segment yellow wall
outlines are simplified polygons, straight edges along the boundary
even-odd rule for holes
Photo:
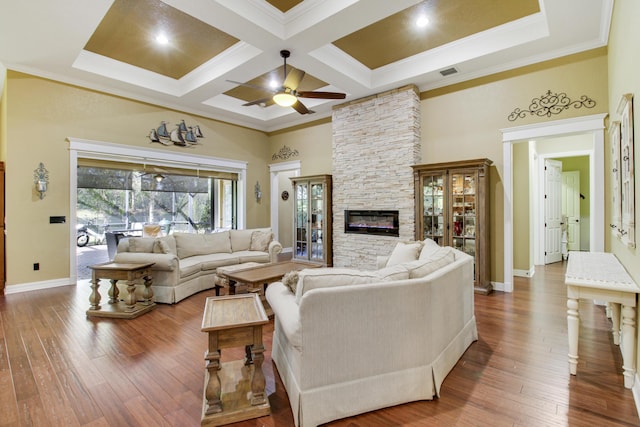
[[[287,146],[292,150],[297,150],[300,155],[289,159],[276,160],[272,161],[273,164],[296,160],[301,160],[301,176],[324,174],[330,174],[332,169],[332,126],[330,122],[323,122],[317,125],[270,135],[269,140],[270,152],[273,154],[278,153],[283,146]]]
[[[504,282],[503,241],[503,153],[501,129],[528,124],[608,112],[608,98],[606,81],[607,59],[605,48],[579,54],[509,72],[502,73],[462,84],[427,92],[422,94],[422,163],[427,163],[486,157],[494,161],[490,183],[492,193],[490,235],[492,252],[491,280],[498,282]],[[545,94],[548,90],[565,93],[574,100],[585,94],[597,102],[593,109],[569,109],[556,116],[548,117],[529,117],[510,122],[507,117],[516,107],[527,109],[532,99]]]
[[[637,46],[637,42],[640,38],[640,28],[637,24],[640,13],[640,2],[633,0],[619,0],[615,2],[609,42],[609,60],[608,75],[610,115],[611,120],[620,120],[616,110],[620,99],[623,94],[630,93],[634,94],[635,113],[634,117],[635,148],[640,135],[640,114],[637,107],[640,96],[640,52]],[[616,255],[636,282],[640,284],[640,264],[638,260],[638,250],[624,245],[607,231],[607,249]],[[640,173],[635,174],[635,204],[636,208],[635,223],[640,225],[640,183],[638,177]],[[606,224],[611,224],[611,197],[607,197],[605,213],[606,217]],[[606,148],[605,175],[608,179],[611,173],[609,152]],[[638,149],[634,148],[636,159],[636,170],[640,164],[637,157],[640,153]],[[640,351],[636,351],[637,359],[636,365],[640,366]],[[605,188],[611,192],[611,182],[609,178]],[[640,241],[638,232],[636,229],[636,240]],[[640,331],[640,327],[635,330]]]
[[[64,215],[69,217],[69,155],[67,137],[109,142],[145,148],[164,148],[169,152],[207,155],[230,159],[247,161],[247,227],[269,226],[269,183],[268,159],[270,159],[268,137],[264,133],[150,105],[75,87],[15,72],[9,72],[6,86],[7,168],[6,210],[7,226],[7,285],[39,282],[69,277],[69,225],[49,224],[49,215]],[[197,147],[188,149],[175,146],[165,147],[159,144],[152,144],[147,137],[151,128],[157,127],[162,120],[177,124],[182,118],[189,124],[199,124],[205,137]],[[39,199],[34,189],[33,172],[42,161],[50,174],[49,190],[43,200]],[[253,196],[253,186],[259,180],[263,187],[263,199],[258,205]],[[33,271],[34,262],[40,262],[40,271]]]
[[[532,207],[530,204],[532,183],[530,179],[529,156],[529,143],[519,143],[513,145],[513,239],[513,246],[514,250],[513,263],[514,270],[521,270],[525,272],[529,271],[533,266],[533,252],[531,246],[532,242],[530,238],[532,226],[531,228],[530,215]]]

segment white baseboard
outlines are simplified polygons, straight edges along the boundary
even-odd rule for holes
[[[494,290],[497,291],[505,291],[506,288],[504,283],[502,282],[494,282],[492,281],[491,283]]]
[[[293,251],[292,247],[287,247],[282,249],[281,253],[292,253]]]
[[[513,275],[516,276],[521,277],[525,277],[530,278],[534,276],[535,272],[535,267],[531,267],[531,269],[529,270],[514,269],[513,271]]]
[[[57,279],[38,282],[34,282],[21,284],[11,285],[6,285],[4,291],[5,295],[38,290],[46,289],[63,286],[75,285],[75,282],[72,282],[70,278],[65,278],[61,279]]]

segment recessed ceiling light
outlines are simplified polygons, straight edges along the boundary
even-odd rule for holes
[[[272,88],[277,88],[279,85],[278,81],[277,81],[274,79],[273,79],[269,82],[269,86]]]
[[[426,14],[420,14],[416,20],[416,26],[420,28],[426,27],[429,23],[429,19]]]
[[[158,34],[155,39],[156,42],[161,45],[166,45],[170,42],[165,34]]]

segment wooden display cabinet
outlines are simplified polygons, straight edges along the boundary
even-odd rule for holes
[[[332,175],[313,175],[315,176],[297,177],[291,177],[294,195],[293,202],[294,209],[293,226],[294,245],[293,250],[293,259],[321,264],[327,266],[332,266]]]
[[[432,239],[442,246],[451,246],[475,257],[474,279],[476,292],[486,294],[492,291],[490,279],[489,212],[489,168],[492,163],[489,159],[471,160],[413,166],[416,207],[416,240]]]

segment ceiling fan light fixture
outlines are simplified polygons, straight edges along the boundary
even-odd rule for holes
[[[289,107],[296,103],[297,102],[297,98],[293,95],[291,93],[285,92],[277,92],[273,97],[273,101],[277,104],[283,107]]]

